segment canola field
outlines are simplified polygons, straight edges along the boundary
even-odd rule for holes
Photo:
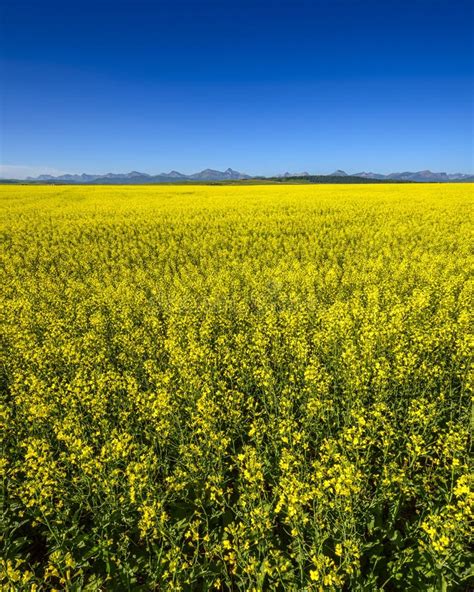
[[[1,419],[2,457],[1,590],[11,591],[169,591],[363,591],[470,590],[474,496],[469,450],[472,425],[471,318],[472,291],[472,185],[239,186],[0,186],[2,229]]]

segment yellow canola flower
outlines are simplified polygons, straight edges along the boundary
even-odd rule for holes
[[[0,185],[2,282],[1,459],[5,556],[1,564],[1,590],[69,589],[261,590],[354,590],[403,585],[411,589],[458,588],[469,570],[473,507],[470,449],[472,426],[472,184],[276,185],[91,186]]]

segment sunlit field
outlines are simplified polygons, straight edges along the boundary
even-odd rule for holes
[[[472,184],[382,185],[219,186],[0,186],[3,227],[2,310],[2,470],[3,474],[2,579],[4,591],[83,590],[399,591],[469,590],[470,532],[474,501],[469,455],[472,384],[470,376],[472,280]]]

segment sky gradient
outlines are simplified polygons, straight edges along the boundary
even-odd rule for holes
[[[426,169],[451,172],[474,172],[473,149],[473,11],[471,2],[429,0],[360,2],[350,0],[249,2],[205,1],[72,1],[68,2],[3,0],[1,19],[1,81],[0,176],[23,176],[44,173],[97,173],[137,171],[156,173],[176,169],[188,174],[207,167],[222,169],[229,167],[252,174],[275,174],[290,172],[330,173],[334,170],[387,172]]]

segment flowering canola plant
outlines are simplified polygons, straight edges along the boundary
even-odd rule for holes
[[[474,497],[469,452],[472,416],[471,317],[472,290],[471,209],[472,184],[380,185],[128,186],[0,186],[2,216],[1,465],[3,483],[1,585],[5,591],[76,590],[315,590],[468,590]]]

